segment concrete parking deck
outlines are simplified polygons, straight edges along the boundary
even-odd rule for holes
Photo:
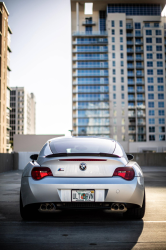
[[[0,250],[10,249],[25,250],[29,249],[34,250],[51,249],[101,249],[99,250],[108,249],[133,249],[166,250],[166,167],[144,167],[143,169],[145,178],[146,192],[146,204],[147,204],[145,217],[140,221],[130,221],[124,220],[121,214],[113,214],[108,211],[96,211],[92,210],[67,211],[58,211],[53,215],[46,215],[37,220],[26,222],[22,220],[19,214],[19,195],[21,175],[22,171],[12,171],[0,174]]]

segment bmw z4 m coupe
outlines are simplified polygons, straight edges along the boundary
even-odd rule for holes
[[[143,172],[137,162],[132,161],[133,155],[126,155],[121,145],[116,141],[112,139],[99,138],[95,137],[59,137],[47,141],[38,155],[31,155],[32,161],[28,163],[23,172],[21,181],[20,200],[20,213],[23,219],[30,219],[31,217],[40,213],[53,212],[64,209],[107,209],[113,212],[121,212],[125,218],[134,219],[142,219],[145,212],[145,192]]]

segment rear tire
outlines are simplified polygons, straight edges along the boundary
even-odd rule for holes
[[[146,201],[145,198],[145,192],[144,190],[144,195],[142,207],[140,208],[131,208],[127,210],[128,211],[123,214],[124,218],[129,219],[141,220],[144,216],[145,214]]]
[[[28,205],[24,207],[23,208],[23,204],[21,194],[21,190],[20,192],[20,214],[23,220],[26,220],[35,219],[38,214],[38,212],[37,208],[32,206],[33,205]]]

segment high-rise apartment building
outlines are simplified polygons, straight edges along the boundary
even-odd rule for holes
[[[8,19],[9,13],[4,3],[0,2],[0,153],[5,153],[9,151],[10,147],[9,139],[10,125],[10,120],[9,122],[10,114],[10,95],[9,78],[9,74],[11,70],[10,67],[10,54],[11,50],[10,45],[10,35],[13,33],[8,25]]]
[[[24,87],[11,87],[10,104],[10,105],[12,109],[10,113],[10,124],[11,128],[10,135],[10,140],[12,144],[13,142],[13,135],[16,134],[35,134],[36,132],[36,106],[35,97],[33,93],[28,93]]]
[[[72,81],[73,125],[74,135],[83,136],[103,136],[110,137],[122,143],[127,151],[129,148],[129,144],[135,142],[136,152],[138,147],[147,148],[155,145],[154,147],[160,147],[160,151],[166,151],[166,145],[166,70],[165,57],[166,49],[166,18],[160,16],[165,3],[163,0],[149,1],[109,1],[93,1],[93,10],[91,14],[85,14],[85,1],[78,1],[71,0],[72,34]]]

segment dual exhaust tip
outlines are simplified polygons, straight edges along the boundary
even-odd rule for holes
[[[56,210],[56,205],[55,207],[54,203],[44,203],[40,205],[40,210],[43,211],[51,211]]]
[[[126,210],[126,208],[124,204],[113,203],[111,207],[111,210],[118,211],[122,211]]]

